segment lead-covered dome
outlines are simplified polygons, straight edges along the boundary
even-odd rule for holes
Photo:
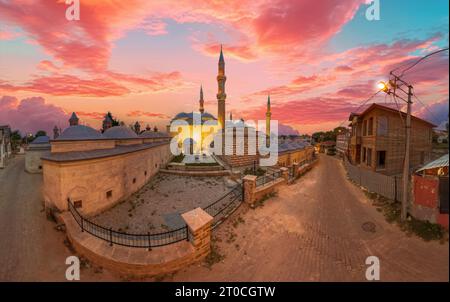
[[[104,138],[102,134],[98,131],[88,126],[82,125],[75,125],[69,127],[64,130],[60,136],[56,139],[57,141],[66,140],[89,140],[102,139]]]
[[[201,119],[202,124],[207,121],[212,120],[217,120],[213,115],[207,112],[199,113],[201,112],[191,112],[187,113],[185,112],[181,112],[176,115],[172,120],[172,121],[179,120],[183,120],[187,122],[191,125],[192,124],[194,119],[199,120]]]
[[[104,137],[111,139],[121,139],[138,138],[137,134],[127,126],[115,126],[106,130],[103,134]]]

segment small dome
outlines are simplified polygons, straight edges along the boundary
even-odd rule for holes
[[[49,136],[39,136],[35,138],[30,144],[48,144],[50,139]]]
[[[138,138],[137,134],[127,126],[115,126],[108,129],[103,133],[104,137],[111,139],[121,139]]]
[[[147,130],[143,132],[139,135],[139,137],[144,138],[154,138],[169,137],[169,135],[165,132],[159,132],[149,131]]]
[[[82,125],[75,125],[69,127],[64,130],[60,136],[56,139],[57,141],[64,140],[89,140],[102,139],[104,138],[102,134],[98,131],[90,127]]]
[[[180,112],[182,113],[178,113],[172,120],[172,121],[177,120],[184,120],[191,124],[194,118],[199,118],[201,115],[201,119],[202,123],[209,120],[216,120],[216,118],[211,114],[207,112],[202,113],[198,112],[190,112],[188,113],[184,112]]]

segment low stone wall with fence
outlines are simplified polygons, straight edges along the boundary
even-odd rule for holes
[[[189,212],[181,214],[186,223],[186,239],[180,240],[170,244],[152,248],[137,248],[108,242],[82,230],[76,220],[69,211],[62,213],[60,217],[66,227],[67,236],[73,247],[77,252],[91,261],[113,272],[127,276],[152,276],[174,272],[190,264],[198,262],[207,256],[210,252],[211,225],[213,218],[202,209],[198,208]]]
[[[68,211],[64,212],[59,216],[59,220],[66,226],[67,237],[76,251],[91,261],[113,272],[129,276],[152,276],[174,272],[190,264],[200,261],[210,253],[211,231],[235,211],[242,203],[242,187],[239,183],[230,191],[204,208],[197,208],[180,215],[185,223],[182,227],[159,233],[136,234],[120,232],[94,223],[80,214],[72,202],[68,199]]]

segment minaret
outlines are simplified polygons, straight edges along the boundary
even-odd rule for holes
[[[201,84],[200,91],[200,101],[199,99],[200,106],[199,110],[202,115],[204,112],[204,100],[202,86]]]
[[[223,129],[225,125],[225,98],[226,100],[225,85],[226,80],[225,71],[225,64],[222,49],[222,44],[221,47],[219,60],[218,67],[217,83],[218,81],[218,91],[217,95],[218,105],[218,115],[219,129]]]
[[[270,99],[270,95],[269,93],[267,102],[266,119],[266,136],[267,140],[266,141],[266,145],[269,146],[270,141],[270,126],[271,116]]]
[[[230,115],[229,119],[232,121],[233,120],[232,116],[232,112],[230,110]]]
[[[69,122],[70,126],[74,126],[78,125],[79,121],[79,119],[75,113],[76,112],[73,112],[69,120]]]
[[[53,129],[53,135],[54,133],[53,138],[53,139],[57,139],[59,135],[59,130],[57,126],[55,125]]]

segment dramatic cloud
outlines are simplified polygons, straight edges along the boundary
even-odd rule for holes
[[[344,24],[351,20],[359,7],[365,1],[361,0],[350,0],[346,1],[336,0],[308,1],[300,1],[281,0],[277,1],[271,1],[264,6],[260,14],[253,22],[254,27],[259,45],[266,48],[285,51],[290,48],[299,46],[305,49],[313,44],[320,45],[329,39],[341,29]]]
[[[63,109],[54,105],[46,103],[42,97],[34,97],[23,99],[20,102],[17,98],[9,96],[4,96],[0,98],[0,122],[3,124],[9,124],[14,130],[19,129],[22,135],[29,133],[34,133],[39,130],[44,130],[50,135],[54,126],[63,126],[67,125],[69,117]]]
[[[280,124],[278,124],[278,134],[281,135],[298,135],[300,134],[299,131],[288,125]]]
[[[429,121],[438,126],[449,120],[449,99],[447,98],[434,103],[430,104],[425,107],[424,105],[420,104],[416,104],[415,108],[419,108],[413,112],[414,114],[428,121]]]
[[[170,90],[184,85],[179,72],[165,73],[158,73],[148,77],[142,77],[112,72],[108,72],[107,75],[101,78],[85,79],[70,75],[55,74],[37,77],[29,82],[22,85],[14,85],[0,80],[0,90],[7,93],[11,92],[24,91],[42,93],[55,96],[62,96],[71,95],[87,97],[97,97],[120,96],[134,92],[147,91],[156,92]],[[42,68],[54,69],[54,65],[44,60],[41,64]]]

